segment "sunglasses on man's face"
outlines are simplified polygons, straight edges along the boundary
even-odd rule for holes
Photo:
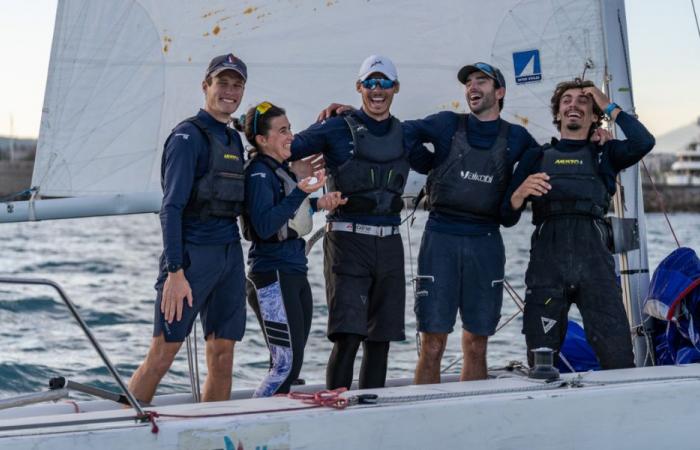
[[[395,85],[395,81],[390,80],[386,79],[376,79],[367,79],[362,81],[361,83],[364,88],[371,90],[375,89],[378,85],[382,89],[390,89]]]

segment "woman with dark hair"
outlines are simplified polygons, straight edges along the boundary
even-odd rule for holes
[[[247,139],[253,147],[245,175],[246,198],[243,229],[245,235],[252,243],[248,257],[249,270],[247,288],[248,302],[254,310],[262,328],[271,356],[270,370],[253,395],[259,397],[289,392],[291,383],[298,377],[302,366],[304,349],[310,330],[312,315],[312,296],[307,277],[307,260],[305,254],[305,242],[301,236],[310,233],[312,225],[311,214],[318,209],[332,210],[345,202],[339,192],[332,192],[309,200],[308,195],[323,187],[326,176],[322,170],[297,182],[297,177],[287,164],[293,135],[284,110],[268,102],[263,102],[247,111],[243,130]]]

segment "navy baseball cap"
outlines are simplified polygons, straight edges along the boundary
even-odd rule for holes
[[[247,79],[247,68],[244,62],[239,58],[230,53],[228,54],[218,56],[212,59],[206,71],[205,78],[210,76],[215,77],[220,73],[226,70],[233,70],[241,75],[245,82]]]
[[[462,67],[459,71],[457,77],[461,84],[465,84],[469,75],[475,72],[479,71],[496,81],[496,88],[506,87],[505,78],[499,69],[489,64],[481,62],[479,62]]]

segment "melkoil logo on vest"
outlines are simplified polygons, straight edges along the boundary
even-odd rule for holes
[[[473,181],[490,184],[493,180],[493,175],[486,175],[480,174],[476,172],[466,171],[460,171],[460,177],[466,180]]]

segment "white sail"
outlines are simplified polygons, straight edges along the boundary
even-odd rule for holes
[[[456,72],[463,64],[480,60],[493,63],[503,71],[507,84],[504,118],[523,125],[541,142],[555,134],[547,104],[556,83],[581,75],[586,61],[592,64],[585,77],[601,84],[606,63],[599,1],[536,1],[502,0],[481,4],[477,15],[467,2],[451,0],[397,2],[380,0],[360,4],[346,0],[322,1],[317,0],[234,2],[220,0],[193,2],[184,0],[109,2],[74,0],[59,3],[33,183],[42,197],[110,196],[145,193],[158,208],[160,157],[164,140],[174,125],[197,111],[204,101],[200,85],[206,63],[215,55],[233,51],[249,65],[249,80],[240,112],[265,98],[287,108],[293,127],[300,130],[313,122],[321,107],[332,101],[358,104],[354,84],[360,62],[371,53],[387,54],[398,66],[401,89],[392,112],[401,119],[418,118],[444,109],[465,111],[463,89],[456,79]]]

